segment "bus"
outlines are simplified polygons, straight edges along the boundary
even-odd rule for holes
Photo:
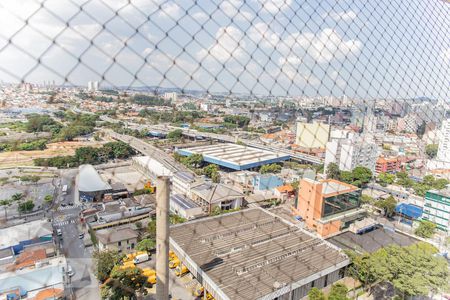
[[[63,185],[62,190],[62,194],[65,195],[66,195],[68,190],[68,186],[67,185]]]

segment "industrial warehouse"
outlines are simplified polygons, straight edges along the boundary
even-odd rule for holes
[[[321,288],[332,284],[343,277],[345,267],[349,264],[349,259],[339,248],[260,208],[253,208],[224,215],[177,225],[171,227],[170,245],[182,262],[213,297],[220,300],[234,299],[302,299],[312,287]]]
[[[189,156],[193,154],[201,154],[205,162],[216,164],[222,167],[234,170],[245,170],[255,168],[267,164],[285,161],[290,159],[289,155],[274,152],[241,145],[225,143],[226,144],[219,144],[195,147],[191,148],[179,149],[177,151],[180,155]]]

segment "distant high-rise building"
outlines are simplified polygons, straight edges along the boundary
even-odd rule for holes
[[[328,142],[330,134],[330,125],[322,123],[309,123],[297,122],[296,140],[296,144],[301,147],[310,148],[325,148],[327,142]]]
[[[177,100],[177,93],[175,92],[166,92],[168,93],[164,93],[163,98],[168,101],[176,102]]]
[[[437,157],[438,160],[446,162],[450,162],[450,119],[449,119],[442,121],[441,132],[441,137],[440,137],[438,150]]]
[[[97,81],[89,81],[88,83],[87,90],[92,92],[94,91],[98,91],[99,87],[99,82]]]

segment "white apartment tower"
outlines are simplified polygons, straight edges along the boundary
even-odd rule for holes
[[[441,137],[439,143],[438,151],[437,156],[437,160],[445,162],[450,162],[450,119],[449,119],[442,121],[441,132]]]
[[[347,137],[337,138],[333,138],[326,144],[325,165],[325,172],[329,163],[336,163],[341,171],[350,171],[359,166],[368,167],[373,173],[375,170],[375,166],[378,155],[378,147],[372,139],[366,136],[354,137],[350,135]]]

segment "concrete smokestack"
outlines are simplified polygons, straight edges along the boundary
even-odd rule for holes
[[[156,272],[157,276],[156,291],[157,300],[169,300],[169,270],[168,265],[169,243],[169,205],[170,181],[168,176],[158,176],[156,183],[156,260]]]

